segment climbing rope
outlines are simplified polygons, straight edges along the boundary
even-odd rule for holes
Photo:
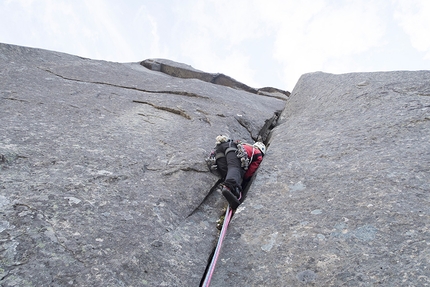
[[[224,221],[220,234],[216,248],[210,264],[206,274],[206,276],[201,287],[209,287],[210,282],[219,256],[222,245],[223,240],[225,236],[227,229],[233,213],[233,210],[228,205],[226,212]]]

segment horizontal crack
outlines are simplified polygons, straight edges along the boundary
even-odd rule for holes
[[[190,167],[186,167],[184,168],[176,168],[172,170],[168,170],[162,173],[162,175],[171,175],[177,172],[182,171],[192,171],[200,173],[205,173],[209,172],[206,170],[201,170],[194,168]]]
[[[167,111],[181,116],[189,120],[191,120],[191,117],[183,111],[178,109],[174,109],[169,107],[158,106],[152,103],[145,101],[133,100],[133,102],[137,103],[146,104],[151,106],[157,109]]]
[[[66,77],[49,70],[38,67],[38,69],[45,71],[61,78],[67,80],[95,84],[99,84],[111,86],[121,88],[132,90],[149,93],[158,93],[171,94],[180,95],[184,96],[197,98],[210,99],[209,97],[199,95],[195,93],[186,92],[184,91],[171,91],[167,90],[163,91],[155,91],[142,89],[134,87],[124,86],[105,82],[93,81],[88,81],[72,78]]]
[[[285,93],[284,96],[270,95],[263,93],[259,91],[257,94],[263,96],[267,97],[274,98],[284,101],[285,101],[289,100],[285,98]],[[289,97],[289,95],[286,96]]]
[[[27,102],[27,103],[30,101],[15,98],[9,97],[3,97],[3,99],[8,100],[12,100],[22,102]]]

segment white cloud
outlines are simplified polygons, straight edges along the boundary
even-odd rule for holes
[[[8,5],[15,2],[16,3],[17,3],[22,7],[25,9],[29,10],[30,9],[32,4],[35,1],[33,0],[6,0],[5,3],[6,4]]]
[[[382,38],[384,34],[385,26],[379,15],[380,6],[376,2],[362,1],[334,2],[321,0],[317,1],[307,0],[303,1],[281,1],[274,5],[266,6],[264,12],[271,17],[272,26],[277,32],[274,53],[274,57],[284,63],[285,82],[288,86],[292,86],[304,72],[325,71],[335,73],[349,71],[349,58],[382,44]],[[343,60],[346,66],[340,65]],[[333,60],[336,64],[332,65]]]
[[[408,35],[409,35],[412,46],[419,51],[426,53],[424,59],[430,59],[430,37],[428,36],[430,29],[430,2],[426,0],[397,0],[394,1],[397,5],[394,17],[399,23],[399,24]]]
[[[238,44],[248,39],[254,39],[260,37],[263,31],[259,22],[259,13],[255,6],[248,1],[242,0],[233,1],[225,0],[211,0],[209,1],[198,1],[200,2],[191,1],[187,9],[183,9],[180,16],[183,20],[189,18],[190,23],[198,25],[192,28],[206,31],[215,39],[223,40],[221,44],[226,47],[230,47]]]
[[[256,72],[251,68],[252,58],[248,50],[243,43],[261,37],[263,33],[258,17],[258,11],[246,1],[193,1],[185,2],[181,1],[175,9],[176,16],[179,21],[176,25],[176,30],[182,33],[176,38],[180,43],[181,51],[180,49],[181,58],[189,64],[196,68],[209,72],[221,72],[249,85],[258,87],[259,83],[256,79]]]
[[[119,53],[124,61],[133,59],[135,55],[126,38],[125,38],[120,30],[121,25],[117,22],[120,17],[114,17],[116,11],[113,11],[114,5],[106,5],[106,1],[100,0],[93,0],[89,1],[84,1],[96,29],[94,32],[96,36],[100,39],[99,45],[110,45],[107,47],[99,47],[97,50],[103,51],[104,56],[106,60],[114,60]],[[110,51],[107,54],[106,51]]]
[[[151,45],[151,54],[164,54],[160,52],[160,36],[159,36],[157,24],[155,19],[149,15],[148,14],[148,19],[150,23],[151,29],[151,34],[152,38]]]

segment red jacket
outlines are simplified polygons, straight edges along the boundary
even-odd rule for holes
[[[255,148],[251,145],[243,144],[243,146],[247,153],[250,160],[250,162],[247,170],[243,178],[246,180],[252,177],[255,172],[258,168],[263,158],[261,151],[257,148]]]

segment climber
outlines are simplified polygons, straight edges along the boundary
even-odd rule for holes
[[[265,150],[264,143],[258,142],[253,145],[242,143],[238,141],[235,142],[225,135],[216,136],[216,147],[209,160],[212,160],[212,166],[215,166],[223,181],[221,188],[222,193],[229,203],[232,209],[236,209],[240,205],[242,197],[242,191],[246,186],[257,169],[262,160]]]

